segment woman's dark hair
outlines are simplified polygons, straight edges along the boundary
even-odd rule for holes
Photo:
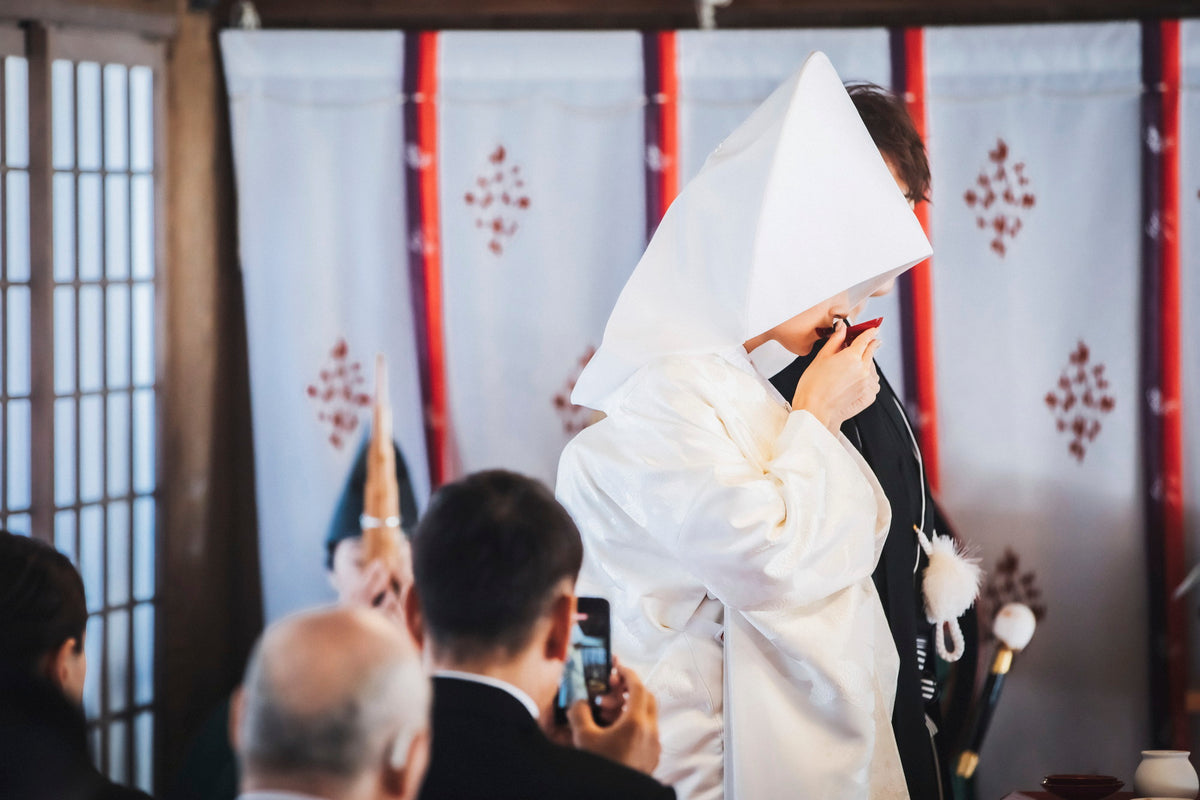
[[[0,530],[0,657],[32,673],[37,671],[40,661],[48,654],[57,650],[72,637],[81,649],[87,621],[87,610],[83,585],[79,574],[68,558],[44,542]]]
[[[870,82],[852,82],[846,84],[846,89],[875,144],[885,158],[890,161],[908,189],[907,197],[914,202],[928,201],[931,180],[929,165],[924,144],[902,100],[884,88]]]
[[[536,622],[549,610],[555,588],[565,578],[576,579],[581,566],[583,551],[580,534],[570,516],[545,486],[537,480],[507,471],[496,470],[477,473],[438,489],[412,537],[414,579],[426,628],[435,647],[458,661],[500,653],[514,656],[528,644]]]

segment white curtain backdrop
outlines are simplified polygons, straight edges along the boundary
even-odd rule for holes
[[[1181,22],[1182,83],[1180,149],[1180,214],[1182,289],[1183,420],[1185,452],[1183,485],[1189,566],[1200,561],[1200,20]],[[1200,677],[1200,637],[1196,625],[1196,609],[1200,603],[1200,590],[1193,590],[1188,600],[1188,630],[1191,642],[1192,686]]]
[[[976,547],[1000,596],[1039,589],[1048,612],[1031,647],[1018,659],[984,747],[978,796],[995,798],[1053,772],[1104,772],[1129,780],[1148,737],[1146,599],[1138,443],[1140,244],[1140,30],[1134,23],[928,29],[925,33],[929,145],[933,172],[934,311],[943,502],[961,534]],[[261,556],[267,619],[332,597],[324,576],[322,539],[368,422],[374,353],[388,354],[396,433],[422,506],[429,490],[408,272],[402,103],[403,35],[398,32],[224,32],[221,39],[230,94],[251,372]],[[553,482],[560,449],[589,416],[569,403],[570,389],[646,242],[643,42],[639,33],[450,33],[437,36],[438,184],[450,446],[457,473],[504,466]],[[842,77],[891,85],[888,34],[873,30],[678,33],[680,181],[694,175],[707,155],[814,48],[826,51]],[[1185,403],[1200,391],[1200,21],[1183,23],[1184,69],[1181,202]],[[1185,413],[1187,511],[1193,559],[1200,550],[1200,416]],[[880,362],[902,392],[899,307],[891,296],[868,310],[886,317]],[[1009,548],[1019,559],[1010,574],[994,570]]]
[[[891,79],[889,40],[886,29],[862,29],[858,30],[814,30],[682,31],[677,34],[677,48],[680,179],[682,185],[698,172],[710,152],[816,49],[826,53],[843,81],[866,80],[890,89]],[[865,318],[883,316],[885,321],[878,361],[898,393],[903,397],[903,376],[900,317],[897,293],[871,300]]]
[[[348,473],[369,424],[370,407],[362,404],[373,393],[375,353],[388,355],[395,431],[420,503],[429,491],[406,257],[401,108],[402,34],[393,33],[226,32],[220,36],[230,96],[238,201],[240,245],[248,328],[261,562],[267,620],[332,597],[323,569],[323,539]]]
[[[1024,591],[1020,576],[1031,571],[1049,609],[1029,650],[1018,658],[983,749],[978,796],[999,797],[1016,787],[1035,787],[1046,773],[1093,772],[1118,775],[1128,783],[1148,738],[1146,600],[1138,457],[1138,325],[1140,213],[1139,150],[1140,36],[1136,23],[927,30],[925,46],[933,175],[934,297],[943,501],[959,531],[981,554],[1001,595]],[[993,569],[1009,547],[1020,559],[1012,587]]]
[[[598,346],[610,310],[644,247],[644,101],[641,38],[634,32],[612,33],[444,33],[439,36],[439,174],[445,338],[451,437],[459,474],[495,466],[514,469],[553,484],[561,447],[588,421],[588,413],[569,404],[570,389],[592,349]]]

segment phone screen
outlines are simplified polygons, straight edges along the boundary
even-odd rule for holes
[[[555,714],[560,723],[566,723],[566,709],[579,700],[586,699],[595,718],[597,711],[595,699],[608,692],[610,687],[609,681],[612,665],[610,635],[609,602],[603,598],[589,597],[578,597],[576,619],[572,630],[571,645],[555,704]]]

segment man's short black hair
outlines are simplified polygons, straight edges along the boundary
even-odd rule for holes
[[[931,178],[929,165],[924,144],[902,100],[884,88],[869,82],[852,82],[846,84],[846,89],[875,144],[885,158],[891,162],[908,189],[907,197],[914,202],[928,201]]]
[[[534,479],[503,470],[479,472],[438,489],[412,537],[414,577],[426,630],[435,647],[457,661],[497,654],[516,655],[529,643],[534,624],[549,610],[556,588],[564,578],[576,579],[582,563],[582,541],[575,523],[546,486]]]
[[[87,610],[82,579],[68,558],[46,543],[0,530],[0,658],[30,673],[36,673],[43,658],[56,651],[69,639],[75,639],[77,649],[82,646],[87,620]]]

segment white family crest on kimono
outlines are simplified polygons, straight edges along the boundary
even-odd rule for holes
[[[742,343],[847,289],[852,303],[931,253],[927,241],[827,59],[818,52],[723,143],[672,205],[617,302],[600,348],[577,382],[573,402],[606,411],[606,418],[579,434],[563,452],[556,488],[584,534],[585,558],[579,590],[611,601],[613,651],[640,673],[658,699],[663,754],[656,776],[674,786],[682,800],[805,798],[906,798],[907,791],[890,723],[898,659],[871,577],[890,523],[890,508],[872,473],[852,446],[803,409],[794,411],[752,364]]]

